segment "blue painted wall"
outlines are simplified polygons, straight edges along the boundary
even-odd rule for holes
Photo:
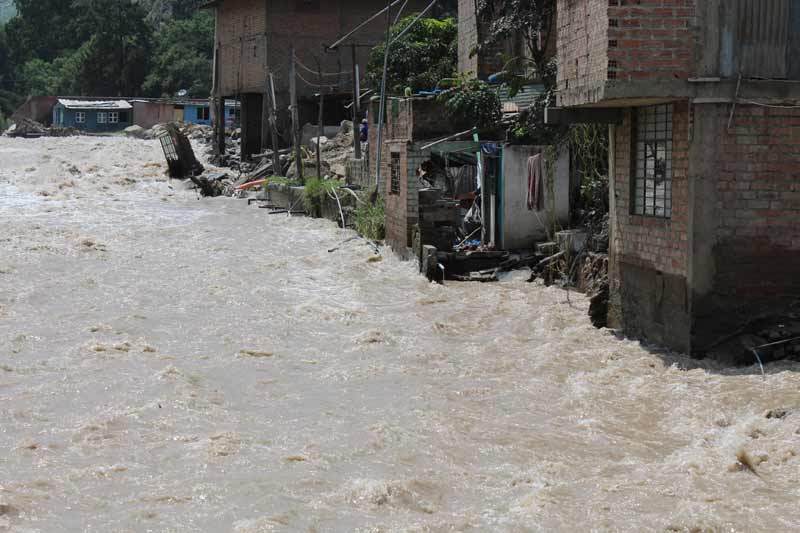
[[[83,111],[86,117],[84,123],[77,123],[75,119],[77,111],[68,109],[58,103],[53,110],[53,123],[60,126],[73,128],[86,131],[101,132],[108,132],[119,131],[124,129],[131,125],[132,110],[120,110],[120,122],[113,124],[109,123],[97,124],[97,115],[100,111],[108,114],[109,110],[87,110]],[[125,116],[127,114],[127,120],[123,120]]]
[[[202,120],[198,118],[200,110],[205,109],[207,113],[210,110],[210,106],[189,105],[185,105],[184,110],[184,121],[190,123],[209,125],[213,122],[209,119],[211,118]]]

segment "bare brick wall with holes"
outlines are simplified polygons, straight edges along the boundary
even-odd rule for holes
[[[608,23],[608,0],[559,0],[557,27],[558,90],[564,90],[592,92],[607,79]],[[570,105],[568,101],[563,105]],[[587,100],[591,97],[587,95]]]
[[[408,165],[408,143],[401,141],[387,141],[385,153],[386,157],[382,164],[382,176],[386,193],[384,197],[386,217],[386,239],[393,248],[401,249],[411,245],[408,237],[408,198],[409,192],[407,175],[404,171]],[[399,192],[391,192],[391,152],[399,153],[400,159],[399,163],[400,167]]]
[[[602,100],[605,83],[686,80],[693,74],[696,24],[696,0],[559,0],[558,39],[558,56],[559,62],[558,87],[561,92],[559,105],[578,105]]]
[[[786,296],[800,292],[800,178],[800,109],[770,108],[748,105],[737,105],[730,129],[726,128],[730,113],[730,105],[704,106],[716,115],[721,124],[719,174],[716,185],[717,201],[715,208],[716,232],[714,290],[720,293],[739,296]]]
[[[695,0],[638,0],[634,2],[627,0],[608,0],[608,43],[609,77],[621,81],[688,79],[692,72],[696,19]]]
[[[618,261],[645,268],[686,277],[688,270],[688,225],[689,217],[688,176],[689,122],[688,103],[675,103],[673,110],[673,149],[672,216],[668,219],[631,215],[632,123],[634,114],[630,109],[626,112],[623,124],[616,128],[615,145],[615,190],[617,221],[614,234],[614,248]]]
[[[222,72],[222,90],[227,96],[248,92],[264,92],[266,59],[274,73],[279,101],[288,88],[289,47],[295,45],[299,60],[312,70],[317,70],[316,57],[320,60],[322,71],[327,73],[352,72],[351,49],[347,45],[352,43],[373,45],[385,40],[386,18],[382,16],[366,26],[336,51],[324,51],[323,47],[354,28],[384,6],[368,0],[319,1],[318,8],[306,7],[304,0],[225,0],[216,10],[219,21],[217,39],[221,44]],[[363,76],[370,52],[370,47],[357,47],[357,60]],[[350,75],[337,76],[324,76],[324,84],[337,84],[351,88]],[[428,0],[409,0],[405,13],[418,12],[428,4]],[[320,89],[300,82],[297,89],[300,98],[311,96]],[[311,83],[320,83],[315,75],[300,68],[299,73]]]
[[[261,92],[264,84],[265,46],[265,30],[266,26],[265,5],[264,1],[242,0],[227,0],[216,9],[218,33],[216,37],[220,45],[219,54],[222,67],[220,80],[222,92],[226,95],[233,95],[243,92]]]

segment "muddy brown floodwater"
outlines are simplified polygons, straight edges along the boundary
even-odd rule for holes
[[[352,235],[327,221],[267,214],[236,199],[203,200],[165,180],[158,143],[107,137],[0,141],[0,531],[417,532],[625,531],[692,532],[798,531],[800,511],[800,366],[788,362],[770,365],[764,380],[756,367],[731,370],[649,348],[590,326],[583,297],[512,279],[498,284],[430,284],[388,253],[381,262],[370,262],[370,249],[355,240],[333,254],[326,251]],[[764,413],[778,407],[788,411],[770,419]]]

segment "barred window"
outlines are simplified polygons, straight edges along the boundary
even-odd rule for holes
[[[631,208],[633,214],[663,218],[670,218],[672,213],[672,153],[673,147],[672,128],[673,112],[672,105],[659,105],[638,108],[635,112],[634,153],[633,169],[634,167]]]
[[[400,152],[392,152],[391,155],[390,167],[391,179],[391,187],[390,192],[393,194],[400,194]]]

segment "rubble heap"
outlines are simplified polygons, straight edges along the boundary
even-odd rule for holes
[[[78,130],[71,128],[66,128],[57,126],[47,127],[40,123],[31,119],[26,118],[22,118],[15,121],[2,135],[14,138],[35,138],[48,136],[53,137],[60,137],[81,134]]]

